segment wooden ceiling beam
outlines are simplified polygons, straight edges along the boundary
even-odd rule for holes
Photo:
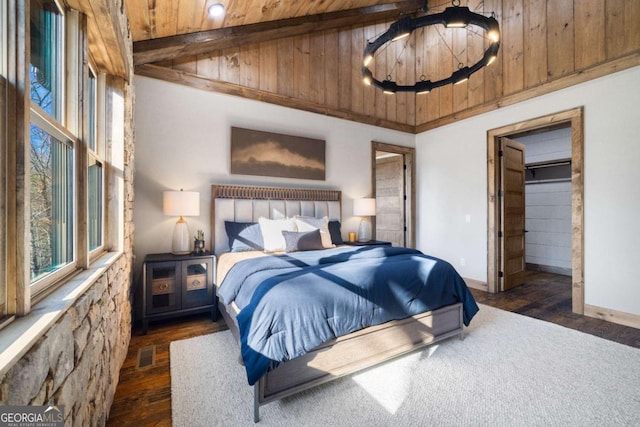
[[[265,22],[186,34],[134,42],[133,48],[134,56],[134,66],[224,49],[246,44],[256,43],[314,32],[353,26],[361,26],[376,22],[397,18],[401,15],[415,12],[423,6],[424,0],[410,0],[373,6]]]

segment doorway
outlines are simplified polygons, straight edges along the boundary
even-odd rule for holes
[[[505,138],[515,135],[567,126],[571,128],[571,259],[572,281],[572,312],[580,314],[584,314],[584,268],[583,253],[584,231],[583,202],[584,197],[583,154],[584,150],[583,131],[583,108],[574,109],[494,129],[488,132],[487,148],[488,160],[488,291],[494,293],[508,289],[510,285],[509,272],[518,270],[514,265],[524,268],[524,238],[517,240],[507,238],[515,229],[519,228],[523,237],[525,231],[524,226],[512,227],[513,223],[508,217],[512,204],[504,186],[505,176],[505,162],[501,161],[501,155],[505,156]],[[513,262],[514,247],[516,251],[522,248],[522,258]]]
[[[374,141],[371,148],[372,182],[372,193],[376,200],[376,215],[373,219],[374,237],[378,240],[389,241],[394,246],[415,248],[415,149],[411,147],[398,146]]]

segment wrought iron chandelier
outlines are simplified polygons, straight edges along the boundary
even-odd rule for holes
[[[364,84],[373,85],[381,89],[386,93],[391,94],[398,92],[428,93],[435,88],[451,84],[457,84],[467,80],[471,75],[482,68],[491,64],[496,58],[500,44],[500,31],[498,21],[492,16],[488,17],[471,11],[468,7],[459,7],[454,0],[451,7],[446,8],[443,12],[421,16],[414,18],[408,16],[402,18],[390,25],[389,29],[372,41],[368,42],[364,50],[362,72]],[[439,24],[447,28],[466,28],[470,25],[478,26],[484,30],[490,42],[483,55],[475,64],[466,66],[462,64],[448,77],[440,80],[432,81],[423,75],[412,85],[399,84],[388,75],[382,80],[375,77],[369,66],[374,61],[375,53],[387,43],[399,40],[409,36],[413,31],[419,28]]]

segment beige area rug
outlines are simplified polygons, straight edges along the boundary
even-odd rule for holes
[[[261,420],[257,426],[587,426],[640,426],[640,350],[549,323],[482,305],[462,341],[454,338],[363,372],[342,378],[296,395],[261,407]],[[173,426],[253,426],[253,388],[248,386],[244,369],[238,362],[239,350],[230,332],[224,332],[173,342],[170,348]]]

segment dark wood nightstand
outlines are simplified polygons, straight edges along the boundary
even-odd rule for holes
[[[148,323],[151,321],[190,314],[210,311],[213,321],[217,320],[217,300],[214,290],[214,281],[216,265],[216,260],[214,254],[175,255],[168,253],[150,254],[145,257],[143,269],[143,333],[147,333]]]
[[[369,240],[371,241],[361,242],[351,242],[345,241],[344,244],[354,246],[391,246],[391,242],[375,240]]]

